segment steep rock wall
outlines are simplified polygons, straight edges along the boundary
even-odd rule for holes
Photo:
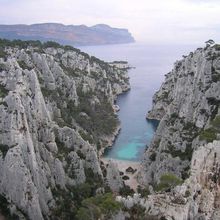
[[[191,176],[181,185],[176,187],[170,192],[149,195],[148,198],[142,198],[138,193],[131,197],[124,198],[119,196],[117,200],[123,203],[126,207],[130,209],[135,206],[140,206],[144,208],[146,216],[152,216],[148,219],[153,219],[158,220],[162,219],[171,220],[216,220],[220,219],[220,210],[219,197],[220,193],[219,189],[220,183],[219,178],[220,172],[219,168],[220,152],[220,141],[214,141],[214,142],[199,147],[193,154],[191,165]]]
[[[150,146],[147,150],[145,154],[139,179],[141,183],[155,185],[159,180],[161,175],[165,173],[173,173],[181,178],[186,179],[189,175],[189,169],[193,151],[203,144],[211,141],[217,138],[217,130],[209,132],[212,128],[212,124],[218,111],[220,100],[220,56],[219,45],[212,46],[214,47],[198,48],[193,54],[192,52],[181,60],[176,62],[172,71],[166,75],[165,81],[158,92],[153,96],[153,106],[151,111],[147,113],[147,118],[160,120],[156,133]],[[216,138],[211,138],[205,137],[207,132]]]
[[[117,129],[119,123],[112,109],[112,105],[118,94],[129,89],[127,71],[110,66],[106,63],[70,47],[65,47],[50,43],[42,45],[37,42],[26,44],[12,44],[1,45],[0,74],[0,193],[7,201],[12,211],[21,218],[40,219],[52,218],[65,193],[72,195],[70,189],[75,186],[91,180],[93,178],[94,183],[103,182],[103,177],[97,153],[106,143],[106,139]]]
[[[144,156],[138,178],[142,188],[146,192],[125,197],[118,196],[117,200],[123,203],[128,210],[135,210],[140,212],[144,219],[167,220],[215,220],[220,219],[219,191],[220,178],[219,174],[220,148],[220,112],[219,108],[220,98],[220,45],[214,45],[203,48],[198,48],[195,52],[183,57],[181,61],[176,62],[172,71],[166,75],[166,78],[160,89],[153,97],[153,108],[147,115],[147,120],[154,119],[161,120],[153,140],[146,152]]]

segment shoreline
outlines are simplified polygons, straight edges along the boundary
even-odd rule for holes
[[[98,152],[98,156],[101,161],[102,155],[103,157],[104,152],[107,148],[112,147],[118,136],[121,130],[121,123],[119,119],[119,122],[119,123],[115,129],[113,133],[107,136],[103,136],[102,139],[107,142],[106,143],[103,147],[102,145],[101,149]],[[130,90],[131,89],[130,84],[130,82],[128,86],[126,89],[122,90],[122,92],[118,94],[117,93],[114,99],[116,101],[119,95],[124,94]],[[118,120],[118,115],[115,111],[115,115],[116,113]],[[114,105],[113,103],[112,106]]]
[[[136,192],[137,192],[137,186],[140,185],[137,180],[137,175],[140,169],[141,162],[131,161],[126,160],[122,160],[111,158],[109,158],[101,157],[100,160],[101,161],[106,165],[110,162],[113,162],[117,167],[119,171],[124,173],[124,176],[128,176],[130,178],[127,180],[123,180],[125,183],[127,185]],[[129,168],[130,166],[133,170],[137,170],[133,173],[131,172],[127,172],[126,169]]]
[[[126,176],[130,178],[126,180],[123,179],[124,183],[127,185],[136,192],[137,192],[137,186],[139,185],[137,181],[137,175],[140,169],[140,166],[141,162],[132,161],[115,159],[111,158],[107,158],[103,157],[104,153],[104,151],[108,148],[112,148],[115,141],[120,133],[121,129],[121,122],[119,122],[119,123],[114,131],[111,135],[103,137],[103,138],[106,142],[106,143],[98,152],[99,161],[104,163],[106,166],[110,161],[112,162],[116,165],[119,172],[122,173],[123,171],[123,175],[121,175],[121,179],[124,176]],[[121,92],[117,94],[116,94],[114,99],[115,101],[117,100],[119,95],[127,93],[127,92],[131,90],[130,81],[125,89],[124,87]],[[126,169],[128,168],[130,167],[134,170],[136,170],[133,172],[127,172]],[[128,75],[128,70],[135,67],[131,67],[126,69]],[[115,115],[116,113],[118,118],[118,116],[117,111],[115,111]],[[113,102],[113,106],[115,105]]]
[[[112,147],[116,139],[120,132],[121,128],[120,122],[119,124],[116,128],[115,130],[111,135],[103,137],[103,138],[106,142],[107,143],[103,146],[101,148],[98,152],[99,159],[101,160],[102,156],[103,158],[104,152],[107,148]]]

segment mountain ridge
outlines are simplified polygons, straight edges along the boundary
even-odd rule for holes
[[[59,23],[37,23],[29,25],[23,24],[18,24],[10,25],[0,24],[0,38],[5,38],[11,40],[17,39],[24,40],[40,40],[44,42],[47,41],[54,41],[62,44],[81,45],[79,46],[88,45],[97,45],[110,44],[131,43],[135,41],[133,37],[127,29],[121,28],[113,28],[108,25],[104,24],[100,24],[94,25],[90,27],[85,25],[66,25]]]

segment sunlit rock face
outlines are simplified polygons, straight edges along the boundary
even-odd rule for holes
[[[130,209],[139,206],[145,209],[146,216],[151,216],[151,218],[157,220],[161,219],[174,220],[216,220],[220,219],[220,210],[219,199],[220,189],[219,191],[220,184],[219,180],[220,170],[219,164],[220,156],[220,141],[216,141],[200,146],[193,154],[191,162],[191,173],[188,179],[182,184],[173,188],[170,192],[153,193],[146,198],[141,197],[140,194],[135,194],[126,198],[119,196],[116,199],[125,205],[124,206]]]
[[[129,198],[118,197],[118,200],[123,202],[127,206],[139,205],[145,208],[147,214],[157,219],[178,220],[211,220],[220,218],[219,193],[219,164],[220,154],[219,150],[220,116],[219,106],[220,102],[220,52],[219,45],[203,48],[199,48],[193,53],[191,52],[188,56],[184,56],[182,60],[176,62],[172,71],[166,75],[165,81],[158,92],[153,96],[153,105],[152,110],[148,112],[147,118],[160,120],[160,122],[153,140],[150,146],[147,150],[139,173],[139,182],[149,187],[151,194],[146,198],[141,198],[139,194]],[[161,185],[162,179],[165,175],[174,178],[182,179],[182,183],[180,182],[168,190]],[[159,190],[157,186],[162,186]]]
[[[153,97],[153,105],[152,110],[147,113],[147,118],[160,120],[160,122],[153,140],[150,146],[147,150],[142,165],[142,169],[140,177],[140,181],[145,184],[153,184],[158,182],[162,174],[170,172],[185,180],[189,175],[189,170],[193,151],[208,141],[209,142],[217,138],[218,129],[214,128],[213,134],[215,138],[211,138],[211,140],[207,140],[203,132],[214,126],[212,124],[219,112],[220,94],[220,53],[219,46],[216,45],[212,47],[200,48],[186,56],[181,60],[176,62],[172,71],[167,74],[164,82],[159,90]]]
[[[42,45],[37,42],[30,44],[1,45],[0,73],[0,195],[6,199],[13,212],[21,218],[40,219],[52,218],[53,214],[52,210],[56,210],[58,200],[62,198],[61,192],[67,192],[72,187],[84,183],[90,178],[94,176],[102,182],[103,178],[98,157],[98,152],[105,145],[112,134],[118,127],[118,120],[114,113],[112,106],[118,94],[129,89],[129,81],[126,70],[122,70],[108,65],[108,64],[71,47],[65,47],[55,44],[46,44]]]

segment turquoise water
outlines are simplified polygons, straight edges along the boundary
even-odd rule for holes
[[[158,90],[164,78],[164,74],[168,73],[172,68],[173,63],[178,59],[181,59],[182,55],[190,51],[190,49],[195,47],[189,46],[167,45],[150,45],[136,43],[132,44],[111,45],[103,46],[97,46],[81,47],[80,49],[88,53],[106,61],[123,60],[127,60],[129,64],[137,68],[129,70],[129,72],[131,87],[130,91],[119,96],[116,103],[120,106],[120,111],[117,113],[121,122],[121,130],[113,146],[105,151],[104,157],[133,161],[140,161],[146,148],[150,143],[154,134],[158,122],[154,121],[146,120],[146,114],[152,105],[152,97],[156,90]]]

